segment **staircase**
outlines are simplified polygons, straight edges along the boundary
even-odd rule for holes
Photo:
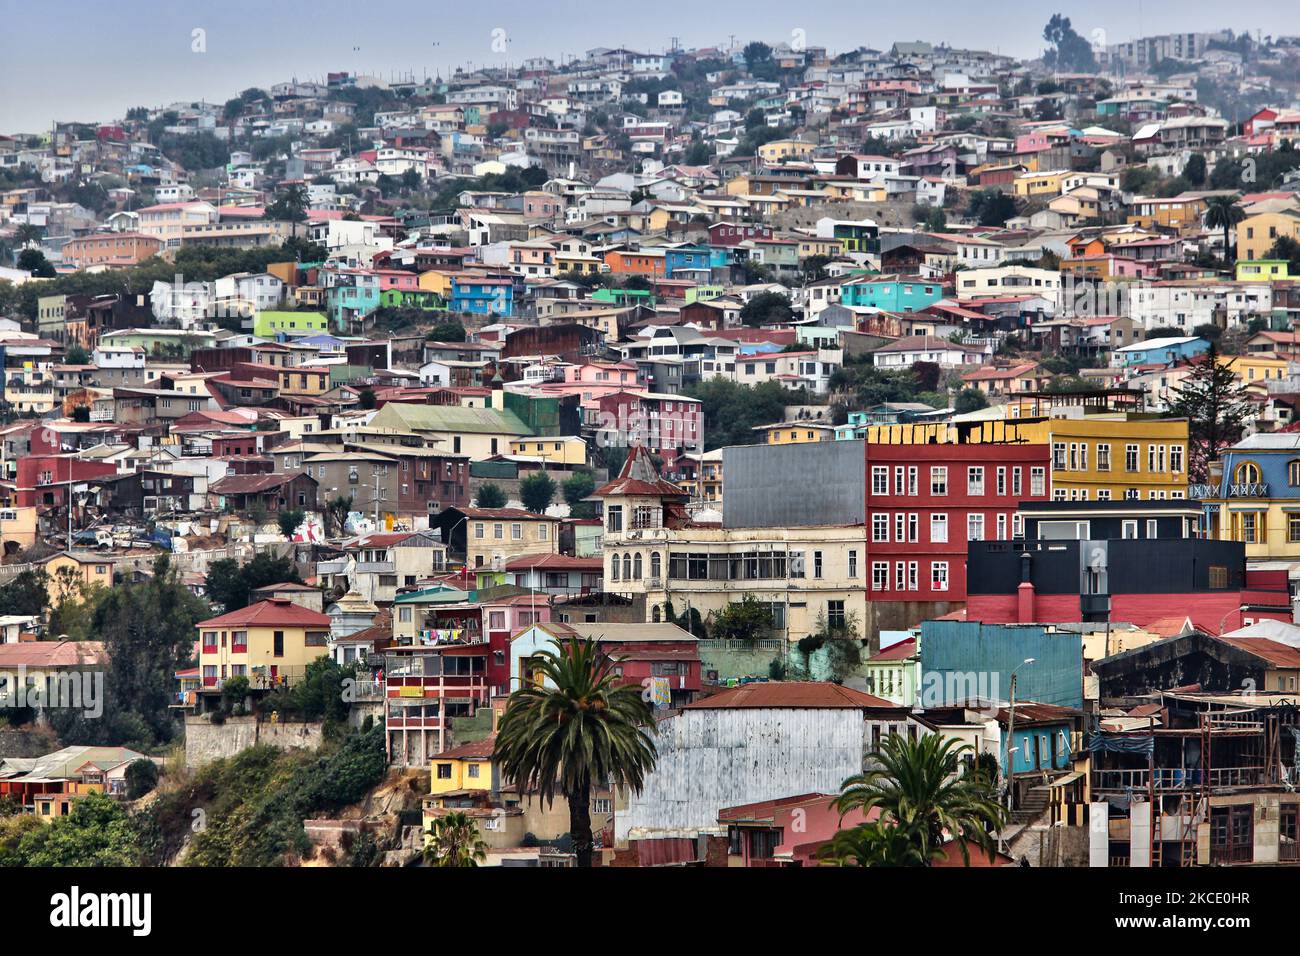
[[[1049,792],[1047,787],[1034,787],[1026,794],[1012,813],[1010,820],[1011,825],[1023,827],[1033,822],[1046,812],[1049,802]]]

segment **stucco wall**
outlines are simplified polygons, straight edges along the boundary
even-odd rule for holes
[[[250,747],[260,744],[272,746],[282,750],[317,749],[322,741],[322,725],[318,723],[287,722],[273,723],[252,717],[229,717],[221,724],[214,724],[202,717],[187,717],[185,725],[186,767],[194,768],[217,759],[232,756]]]

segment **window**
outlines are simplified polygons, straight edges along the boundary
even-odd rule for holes
[[[1046,495],[1046,469],[1043,467],[1033,467],[1031,470],[1031,485],[1030,492],[1031,496],[1042,497]]]
[[[884,466],[872,466],[872,495],[888,495],[888,467]]]
[[[872,562],[872,590],[886,590],[888,587],[888,581],[889,569],[888,562],[882,561]]]
[[[909,466],[908,471],[908,489],[907,494],[913,496],[918,495],[918,479],[919,469],[915,466]]]
[[[1052,447],[1052,466],[1054,470],[1065,470],[1067,465],[1066,456],[1066,444],[1063,442],[1053,442]]]
[[[973,496],[982,496],[984,493],[984,469],[982,466],[968,467],[968,483],[967,494]]]
[[[1109,443],[1099,443],[1097,446],[1097,470],[1103,472],[1109,472],[1111,469],[1111,459],[1110,455],[1111,447]]]
[[[930,541],[933,543],[946,543],[948,540],[948,515],[945,513],[933,513],[930,517]]]
[[[1125,453],[1125,470],[1128,472],[1139,472],[1139,445],[1135,443],[1126,444]]]
[[[908,590],[918,590],[918,562],[914,561],[910,561],[907,568],[908,574]]]
[[[996,494],[999,496],[1005,496],[1007,492],[1007,468],[998,466],[996,474]]]
[[[858,575],[858,552],[855,550],[848,550],[848,575],[851,579],[855,579]]]
[[[1290,513],[1287,518],[1288,526],[1288,542],[1300,542],[1300,513]]]
[[[606,528],[607,532],[618,533],[622,531],[622,523],[623,511],[622,506],[616,505],[607,507],[606,524]]]
[[[895,533],[894,540],[899,543],[906,541],[906,514],[902,512],[898,512],[895,516]]]
[[[915,513],[909,513],[907,517],[907,541],[911,543],[915,543],[919,542],[919,516]]]
[[[1207,581],[1209,589],[1217,589],[1219,590],[1228,588],[1228,575],[1226,566],[1214,565],[1208,566],[1208,577]]]
[[[511,526],[511,539],[516,541],[523,540],[523,526],[519,523],[513,523]]]
[[[278,657],[284,656],[284,631],[273,631],[273,656]]]
[[[842,630],[846,625],[845,601],[841,600],[832,600],[827,602],[827,625],[828,629],[837,630]]]
[[[1169,451],[1170,471],[1176,474],[1183,472],[1183,464],[1184,450],[1182,445],[1169,445]]]
[[[889,517],[887,513],[879,512],[872,515],[872,542],[889,542]]]
[[[903,561],[897,561],[895,564],[895,590],[900,591],[905,590],[906,586],[906,563]]]
[[[939,466],[932,466],[930,470],[931,490],[931,495],[936,496],[947,496],[947,467]]]
[[[1122,539],[1138,539],[1138,524],[1137,520],[1124,520],[1122,523]]]
[[[931,590],[936,591],[944,591],[948,590],[948,581],[949,567],[948,562],[931,562]]]
[[[1235,481],[1240,484],[1258,484],[1260,481],[1260,470],[1256,464],[1252,462],[1245,462],[1238,466],[1235,472]]]
[[[819,550],[813,551],[813,577],[820,580],[823,576],[823,552]]]
[[[981,513],[973,513],[968,515],[968,528],[967,537],[968,541],[979,541],[984,539],[984,515]]]

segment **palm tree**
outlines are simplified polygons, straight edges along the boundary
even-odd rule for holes
[[[620,686],[611,661],[601,653],[594,640],[552,641],[556,648],[533,656],[534,675],[544,680],[512,692],[499,726],[494,755],[504,774],[524,792],[534,793],[552,804],[558,791],[569,804],[570,830],[578,867],[591,867],[593,846],[589,804],[593,783],[641,791],[647,773],[653,769],[658,754],[650,737],[653,730],[653,713],[638,686]]]
[[[907,828],[876,820],[837,832],[834,837],[816,852],[817,858],[837,866],[884,867],[904,867],[925,866],[929,861],[918,847],[918,842]],[[932,857],[942,855],[942,851],[936,848],[931,851]]]
[[[482,840],[476,823],[463,812],[452,812],[436,819],[426,834],[428,840],[424,849],[424,860],[432,865],[440,867],[476,867],[486,859],[487,844]]]
[[[914,846],[921,860],[928,862],[941,852],[946,837],[955,840],[968,866],[970,842],[989,852],[993,849],[992,833],[1005,825],[1006,813],[997,800],[990,780],[976,764],[962,771],[960,757],[973,748],[954,739],[930,733],[915,740],[893,733],[884,739],[875,756],[879,766],[846,780],[834,805],[842,815],[859,807],[866,813],[878,808],[882,824],[902,829]]]
[[[25,249],[30,246],[39,244],[42,237],[42,228],[29,222],[24,222],[18,226],[15,232],[15,238],[19,245],[19,249]]]
[[[1233,260],[1229,236],[1231,227],[1244,218],[1244,213],[1238,205],[1235,196],[1212,196],[1208,201],[1205,219],[1207,228],[1222,228],[1224,239],[1224,251],[1225,263]]]

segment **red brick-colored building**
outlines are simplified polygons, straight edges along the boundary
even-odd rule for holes
[[[872,602],[963,602],[966,598],[966,559],[969,540],[1009,540],[1019,531],[1016,511],[1021,501],[1047,501],[1051,494],[1048,444],[974,444],[888,445],[867,443],[866,558],[865,578]]]

